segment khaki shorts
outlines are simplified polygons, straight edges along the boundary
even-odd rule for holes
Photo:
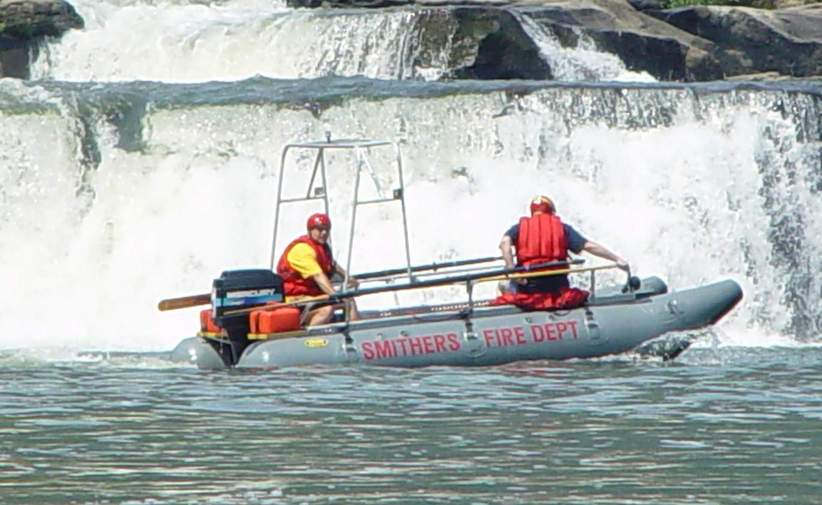
[[[290,303],[320,299],[324,298],[324,295],[315,296],[305,295],[296,295],[292,296],[286,296],[284,302],[286,303]]]

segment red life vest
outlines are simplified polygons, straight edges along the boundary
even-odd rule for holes
[[[530,217],[524,217],[520,218],[518,237],[516,247],[516,253],[518,265],[525,266],[556,261],[565,261],[567,257],[567,243],[563,224],[557,215],[540,213]]]
[[[334,263],[331,251],[327,245],[318,243],[311,239],[308,235],[304,235],[291,242],[287,247],[279,260],[277,267],[277,272],[284,281],[284,291],[286,296],[294,296],[298,295],[317,296],[324,294],[323,292],[312,278],[303,278],[290,264],[287,259],[288,255],[294,246],[301,243],[309,245],[315,252],[318,263],[322,271],[329,276],[334,272]]]

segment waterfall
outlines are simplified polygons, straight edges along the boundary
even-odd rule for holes
[[[228,0],[219,2],[75,1],[87,27],[41,46],[32,81],[0,80],[0,274],[6,288],[0,294],[0,348],[41,347],[128,349],[167,349],[196,330],[196,312],[158,312],[159,299],[205,292],[223,269],[268,265],[281,148],[289,142],[322,139],[328,130],[337,138],[368,137],[400,141],[404,155],[412,262],[495,255],[501,234],[523,214],[534,194],[550,195],[565,222],[629,260],[636,275],[661,275],[674,290],[730,276],[742,284],[746,299],[720,325],[724,342],[748,344],[810,340],[822,333],[822,101],[818,86],[733,84],[679,85],[644,82],[612,56],[596,52],[583,35],[577,48],[561,48],[550,32],[519,14],[518,19],[563,82],[475,81],[435,82],[449,71],[446,41],[436,51],[420,42],[425,9],[349,10],[297,10],[264,0]],[[356,272],[395,267],[404,260],[396,212],[364,211],[357,227],[351,268]],[[334,252],[345,262],[352,166],[339,158],[330,183]],[[401,295],[400,303],[442,302],[462,295],[457,289]],[[283,241],[300,232],[307,207],[281,215]],[[378,160],[376,178],[385,189],[396,183]],[[396,303],[393,298],[362,300],[365,307]],[[298,174],[309,172],[308,158],[302,157]],[[603,281],[622,282],[615,273],[603,275]],[[455,28],[443,20],[444,40]],[[284,181],[290,190],[298,190],[297,179]],[[489,285],[476,296],[494,296]]]

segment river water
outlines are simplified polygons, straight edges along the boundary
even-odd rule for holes
[[[155,356],[88,357],[85,361],[38,362],[35,358],[5,358],[0,374],[0,495],[4,504],[200,504],[432,503],[483,504],[548,503],[579,504],[817,504],[822,497],[820,445],[822,441],[822,350],[818,347],[750,349],[705,347],[689,351],[673,364],[624,357],[591,361],[525,363],[487,369],[306,368],[244,373],[211,373],[170,366]]]
[[[272,504],[331,503],[822,504],[822,197],[822,87],[812,82],[655,83],[584,41],[565,49],[523,13],[518,18],[557,74],[558,81],[439,81],[448,63],[435,52],[419,67],[420,14],[416,9],[309,11],[261,0],[75,1],[87,27],[41,46],[31,81],[0,79],[0,280],[0,441],[0,504]],[[337,137],[398,140],[403,152],[412,264],[495,256],[501,234],[523,214],[535,192],[551,195],[564,221],[630,260],[634,274],[661,276],[673,290],[731,277],[745,292],[743,302],[672,363],[629,355],[589,361],[537,362],[482,369],[301,368],[259,372],[206,372],[166,361],[166,352],[198,329],[197,311],[158,312],[162,298],[207,292],[221,270],[269,265],[281,147],[290,142],[325,139],[326,131]],[[395,268],[405,260],[395,211],[359,213],[352,254],[347,258],[352,160],[329,158],[332,240],[335,256],[355,272]],[[364,308],[454,301],[465,293],[443,290],[359,300]],[[378,154],[365,191],[382,196],[398,184]],[[297,208],[280,215],[284,242],[300,231],[308,208]],[[312,160],[299,156],[296,176],[283,178],[287,189],[298,192]],[[625,282],[604,272],[601,282]]]

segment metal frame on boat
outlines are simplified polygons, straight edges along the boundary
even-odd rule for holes
[[[276,249],[281,206],[288,203],[297,203],[319,199],[323,201],[323,211],[328,214],[329,208],[327,188],[327,175],[326,150],[353,150],[357,165],[353,198],[351,203],[352,215],[350,224],[346,272],[350,272],[357,213],[358,206],[376,204],[399,202],[401,209],[403,234],[407,275],[410,282],[412,277],[408,231],[404,194],[403,164],[399,145],[393,141],[383,140],[362,140],[350,139],[332,140],[330,133],[326,133],[326,141],[287,144],[283,149],[281,157],[281,169],[279,174],[270,265],[273,270],[276,259]],[[366,200],[360,200],[360,184],[363,168],[365,168],[377,184],[374,170],[366,154],[367,150],[380,147],[389,147],[394,149],[399,187],[392,192],[392,196]],[[311,177],[304,197],[283,198],[283,182],[286,176],[287,158],[289,153],[297,149],[316,150]],[[314,186],[319,173],[322,186]]]
[[[216,281],[211,297],[214,318],[220,331],[201,331],[198,337],[186,338],[172,353],[173,360],[194,361],[202,368],[248,367],[259,368],[316,364],[357,363],[409,367],[436,365],[467,366],[488,366],[522,360],[584,358],[630,351],[668,332],[698,329],[715,323],[742,298],[741,288],[732,279],[670,294],[665,283],[655,277],[627,282],[626,286],[595,292],[596,272],[614,265],[579,267],[582,259],[509,269],[491,265],[501,258],[489,257],[412,266],[405,203],[402,156],[398,143],[385,140],[332,140],[328,134],[325,141],[291,143],[283,147],[278,185],[270,267],[274,266],[282,205],[321,199],[325,213],[329,211],[327,150],[350,150],[356,163],[345,271],[350,272],[358,205],[399,204],[402,215],[402,235],[405,257],[404,267],[355,275],[361,282],[392,282],[388,285],[341,291],[326,300],[284,304],[280,280],[270,270],[226,272]],[[569,310],[525,310],[509,305],[490,305],[490,300],[475,300],[473,290],[475,284],[507,279],[584,272],[590,273],[591,298],[584,306]],[[329,324],[307,327],[295,326],[294,313],[315,303],[338,303],[345,299],[381,293],[464,284],[468,298],[464,302],[366,312],[361,320],[351,321],[347,315]],[[368,155],[370,150],[385,147],[393,149],[398,185],[389,196],[361,199],[359,186],[365,169],[381,191]],[[282,184],[287,175],[288,154],[298,149],[314,151],[313,166],[304,196],[284,198]],[[286,317],[288,325],[275,324],[276,331],[257,333],[249,320],[258,317]],[[668,359],[676,356],[690,345],[690,339],[685,337],[659,354]]]

